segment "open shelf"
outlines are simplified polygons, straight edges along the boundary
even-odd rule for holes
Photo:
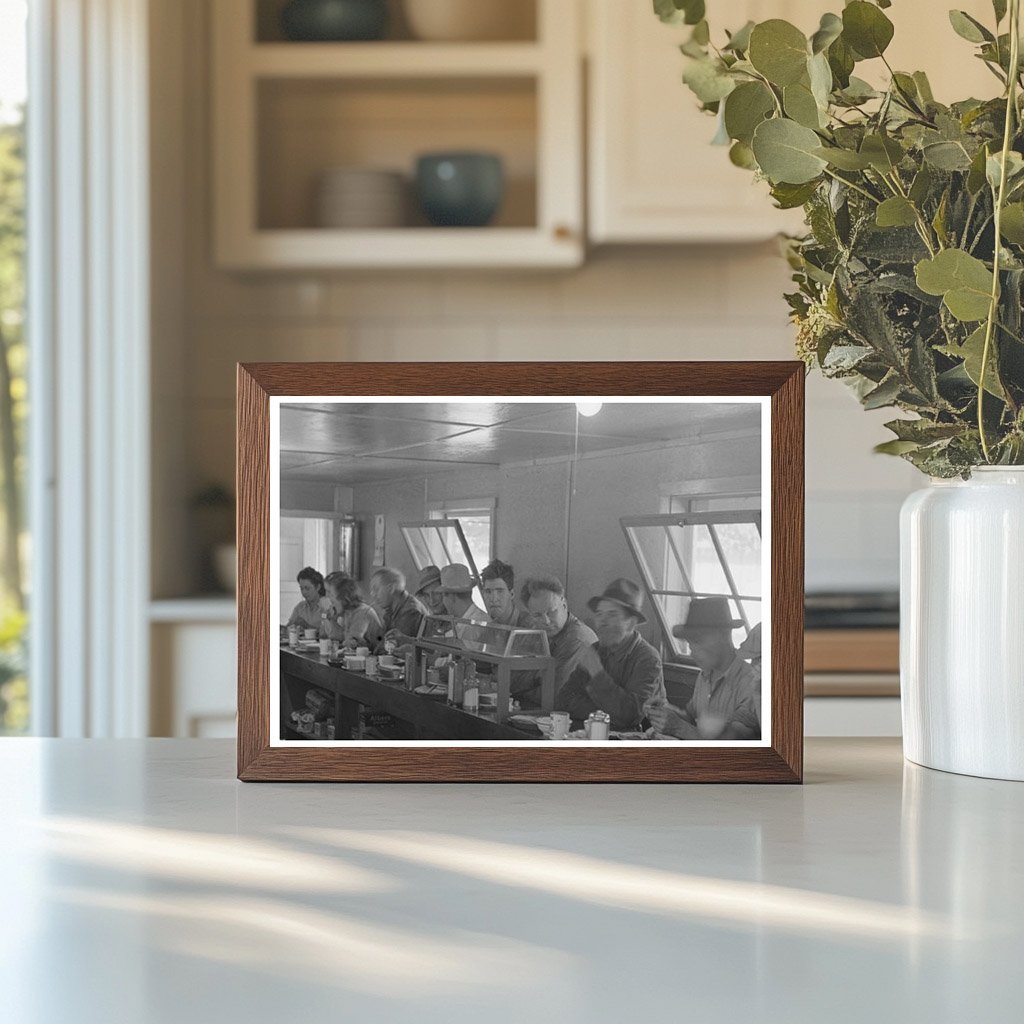
[[[537,224],[537,115],[534,79],[447,79],[369,80],[349,79],[274,79],[258,83],[258,228],[262,230],[320,230],[315,211],[319,176],[335,167],[362,167],[399,172],[406,180],[407,201],[403,228],[373,229],[389,232],[430,228],[415,198],[414,177],[417,157],[427,152],[473,150],[498,154],[504,166],[505,196],[491,226],[466,230],[463,235],[504,228],[535,228]]]
[[[250,48],[247,59],[253,75],[260,78],[285,77],[356,77],[405,78],[420,75],[436,75],[441,68],[445,76],[497,76],[537,74],[541,70],[543,55],[537,45],[530,43],[480,43],[458,44],[394,42],[390,43],[313,43],[300,45],[289,43],[267,44]]]
[[[214,170],[214,242],[217,265],[227,269],[312,269],[386,267],[572,267],[583,260],[581,75],[576,5],[560,0],[522,0],[530,12],[528,38],[499,42],[419,43],[398,23],[397,36],[381,42],[303,43],[280,41],[278,0],[220,0],[212,7],[214,104],[212,123]],[[416,160],[422,154],[452,151],[498,154],[503,164],[504,192],[500,207],[489,225],[472,228],[431,227],[421,210],[414,189]],[[342,169],[385,171],[404,177],[404,210],[378,199],[381,215],[374,218],[361,195],[346,223],[382,226],[337,228],[338,219],[319,216],[317,199],[325,174]]]
[[[282,29],[281,14],[289,0],[245,0],[253,14],[253,26],[249,38],[257,44],[271,44],[286,41],[290,46],[311,46],[317,44],[287,40]],[[503,0],[500,12],[502,27],[498,38],[502,41],[535,41],[538,35],[537,0]],[[354,45],[366,47],[377,47],[393,41],[418,42],[405,6],[405,0],[388,0],[388,23],[383,40],[361,42]]]

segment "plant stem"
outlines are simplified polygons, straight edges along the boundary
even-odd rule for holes
[[[930,255],[934,257],[936,252],[931,239],[931,231],[923,215],[916,205],[909,198],[898,176],[898,172],[894,168],[891,175],[882,175],[883,180],[887,181],[897,194],[911,205],[917,221],[917,232],[928,250]],[[936,237],[935,241],[942,249],[940,240]]]
[[[1007,84],[1006,109],[998,190],[995,198],[993,271],[989,311],[986,323],[978,387],[978,417],[979,435],[986,462],[991,463],[992,459],[984,422],[984,402],[986,375],[991,351],[993,333],[998,311],[1001,246],[1001,218],[1005,199],[1008,156],[1011,146],[1013,121],[1016,113],[1016,91],[1018,83],[1019,55],[1019,24],[1020,0],[1010,0],[1010,15],[1009,30],[1011,50],[1010,55],[1010,71]]]
[[[826,175],[866,197],[877,206],[880,200],[860,186],[837,175],[826,167],[823,171]]]

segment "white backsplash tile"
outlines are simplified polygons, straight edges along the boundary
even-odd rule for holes
[[[235,362],[266,360],[551,360],[794,359],[793,332],[781,294],[788,289],[788,268],[770,243],[752,250],[737,245],[597,252],[587,265],[570,273],[422,271],[250,279],[215,273],[205,263],[189,272],[186,318],[188,362],[186,387],[188,447],[193,475],[232,474]],[[866,414],[844,386],[812,374],[807,379],[807,581],[815,589],[895,587],[898,575],[898,507],[907,494],[924,480],[902,460],[872,454],[872,446],[888,437],[882,424],[893,416],[890,409]]]

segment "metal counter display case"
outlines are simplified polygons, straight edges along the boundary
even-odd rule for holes
[[[415,643],[419,685],[426,686],[428,669],[440,658],[447,657],[472,661],[480,675],[480,666],[490,666],[481,676],[482,681],[490,678],[496,698],[496,720],[503,723],[510,715],[510,698],[521,692],[540,691],[539,703],[542,710],[549,711],[553,709],[556,661],[550,654],[547,635],[542,629],[531,629],[492,623],[482,623],[450,616],[428,615],[423,618]],[[513,689],[514,677],[525,673],[539,680],[528,687],[522,682]]]

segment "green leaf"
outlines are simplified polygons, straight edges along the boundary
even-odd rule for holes
[[[893,405],[896,401],[902,389],[901,379],[894,374],[863,396],[861,400],[863,406],[867,411]]]
[[[799,184],[779,183],[774,185],[771,189],[771,194],[779,209],[791,209],[803,206],[816,192],[818,185],[817,181]]]
[[[913,73],[912,77],[917,87],[918,94],[925,103],[934,103],[934,97],[926,72],[918,71]]]
[[[731,138],[749,145],[756,127],[775,111],[775,100],[769,88],[761,82],[747,82],[739,84],[725,101],[725,126]]]
[[[1002,237],[1009,242],[1019,245],[1024,246],[1024,203],[1014,203],[1006,206],[1002,211],[1000,228]]]
[[[731,147],[729,152],[729,156],[731,163],[738,167],[748,170],[757,170],[758,166],[752,150],[749,145],[741,141],[735,141]]]
[[[817,129],[824,126],[824,120],[815,98],[811,91],[809,82],[803,81],[786,86],[783,90],[783,105],[786,115],[797,123],[811,129]]]
[[[914,206],[909,200],[899,196],[895,196],[885,200],[875,209],[875,223],[879,228],[906,226],[910,226],[916,223],[917,215]]]
[[[963,429],[961,425],[956,423],[937,422],[924,418],[914,420],[905,420],[901,419],[888,422],[884,426],[896,435],[899,440],[912,441],[922,444],[926,444],[951,438],[959,434]]]
[[[855,66],[855,55],[841,36],[832,43],[827,52],[829,63],[837,88],[844,89],[850,84],[851,76]]]
[[[781,87],[796,83],[804,74],[809,53],[807,39],[795,26],[781,19],[770,19],[755,26],[751,33],[747,57],[755,68],[770,82]]]
[[[861,144],[860,153],[869,160],[870,166],[884,173],[892,173],[903,158],[904,152],[899,143],[893,139],[879,134],[870,134],[865,136]]]
[[[927,164],[923,164],[915,176],[908,194],[909,199],[919,207],[923,203],[928,195],[934,180],[934,176]]]
[[[819,29],[811,36],[811,43],[812,53],[816,55],[822,53],[839,37],[843,30],[843,23],[841,18],[834,14],[826,13],[821,16]]]
[[[717,60],[705,59],[691,59],[687,63],[683,76],[683,81],[704,104],[720,101],[730,94],[736,86],[734,79],[724,70]]]
[[[694,27],[691,37],[692,41],[701,46],[707,46],[710,41],[710,31],[708,23],[705,19],[701,19]]]
[[[953,358],[962,359],[964,370],[975,386],[980,386],[982,364],[986,326],[981,324],[960,346],[938,346],[937,350]],[[1005,392],[999,380],[996,364],[996,347],[994,340],[990,343],[989,356],[985,371],[985,391],[998,398],[1005,400]]]
[[[960,249],[946,249],[930,259],[923,260],[916,265],[915,272],[918,288],[930,295],[941,295],[948,309],[959,320],[966,322],[976,321],[987,317],[989,309],[992,273],[983,262]]]
[[[855,76],[850,76],[848,84],[841,92],[842,98],[852,104],[857,105],[878,97],[881,94],[868,83]]]
[[[827,117],[831,92],[833,87],[833,77],[826,55],[820,54],[811,57],[807,63],[807,69],[811,92],[822,115],[822,125],[827,124]]]
[[[896,440],[892,440],[875,445],[873,449],[873,453],[901,456],[920,447],[919,443],[914,441]]]
[[[832,147],[819,147],[813,151],[818,156],[825,160],[831,165],[846,171],[854,171],[866,169],[871,166],[870,160],[860,153],[850,150]]]
[[[997,26],[1006,17],[1007,9],[1007,0],[993,0],[993,7]]]
[[[773,183],[803,184],[818,178],[827,164],[814,151],[820,146],[820,140],[814,131],[783,118],[777,118],[759,123],[753,135],[752,148],[761,171]]]
[[[970,195],[975,196],[986,185],[986,167],[988,155],[987,147],[982,147],[972,158],[965,184]]]
[[[893,24],[876,6],[863,0],[853,0],[843,10],[843,38],[854,52],[862,59],[880,57],[891,42],[894,32]]]
[[[1007,189],[1012,190],[1017,179],[1024,175],[1024,157],[1012,150],[1007,153],[1006,168]],[[998,189],[1003,163],[1003,155],[1001,151],[990,155],[986,162],[986,176],[989,183],[994,192]]]
[[[946,228],[946,221],[949,205],[950,192],[947,188],[943,193],[931,223],[941,246],[948,246],[949,240],[948,234]]]
[[[922,148],[922,154],[925,160],[934,167],[940,170],[951,171],[959,171],[968,170],[971,165],[971,158],[960,142],[942,140],[925,144]]]
[[[965,12],[957,10],[949,10],[949,19],[954,31],[963,38],[973,43],[980,44],[987,41],[993,42],[996,36],[975,19]]]
[[[745,53],[749,47],[751,33],[756,23],[753,21],[748,21],[743,27],[730,35],[729,42],[725,45],[724,49],[740,53]]]
[[[705,0],[653,0],[653,10],[662,22],[669,24],[680,24],[695,25],[705,17]]]

